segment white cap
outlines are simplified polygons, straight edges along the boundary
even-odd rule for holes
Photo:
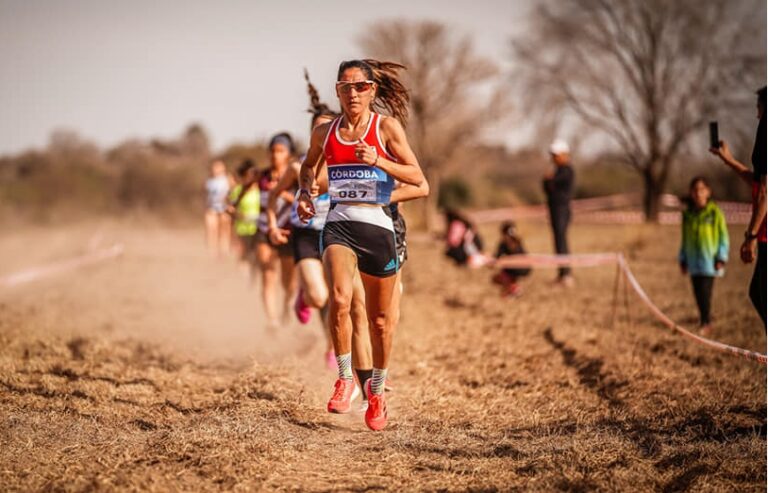
[[[549,152],[556,155],[563,154],[570,154],[570,148],[568,144],[565,140],[561,139],[555,139],[551,144],[549,148]]]

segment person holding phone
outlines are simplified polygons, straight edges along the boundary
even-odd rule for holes
[[[766,86],[757,91],[757,117],[759,121],[755,142],[751,158],[753,167],[752,171],[733,156],[727,143],[723,140],[719,140],[719,146],[710,148],[710,152],[719,157],[726,165],[732,169],[745,181],[749,184],[752,190],[752,213],[740,250],[740,255],[743,262],[748,263],[756,263],[749,290],[750,299],[762,320],[764,329],[766,328],[766,125],[765,121],[766,107]]]

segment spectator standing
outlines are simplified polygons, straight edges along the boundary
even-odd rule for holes
[[[544,191],[546,195],[550,221],[553,235],[556,254],[569,254],[567,233],[571,218],[571,209],[570,205],[573,193],[574,181],[574,173],[571,163],[570,147],[563,139],[557,139],[550,146],[549,153],[555,169],[545,175],[543,182]],[[569,288],[575,284],[569,267],[561,267],[558,272],[557,283]]]
[[[762,320],[764,329],[766,328],[766,125],[765,121],[766,107],[766,89],[764,85],[757,93],[757,116],[759,122],[751,159],[753,166],[752,170],[734,158],[726,142],[721,140],[719,148],[711,148],[710,152],[720,157],[722,161],[750,185],[752,192],[752,214],[740,250],[740,255],[743,262],[748,263],[756,262],[749,290],[750,299]]]
[[[711,334],[711,301],[715,278],[722,277],[729,254],[729,237],[725,217],[720,209],[711,198],[711,188],[704,177],[696,177],[691,181],[689,189],[688,208],[683,212],[682,225],[682,240],[679,255],[679,261],[682,273],[690,275],[694,293],[700,316],[700,333],[705,336]]]

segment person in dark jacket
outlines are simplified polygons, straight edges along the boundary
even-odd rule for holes
[[[570,148],[565,140],[557,139],[551,145],[549,151],[555,169],[546,175],[543,181],[543,186],[547,199],[550,221],[553,233],[556,254],[569,254],[567,234],[568,227],[571,219],[571,210],[570,205],[574,184],[574,172],[571,165]],[[575,283],[569,267],[560,267],[557,282],[563,286],[570,287]]]
[[[751,158],[753,167],[752,171],[742,163],[735,159],[725,141],[720,141],[720,147],[709,150],[720,158],[725,164],[736,172],[752,188],[752,212],[750,221],[744,234],[744,240],[740,249],[740,255],[743,262],[756,264],[749,290],[749,296],[762,321],[764,330],[766,327],[766,176],[766,88],[764,85],[757,93],[757,117],[759,121],[755,142]]]

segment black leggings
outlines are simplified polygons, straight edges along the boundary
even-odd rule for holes
[[[569,250],[567,236],[567,231],[571,216],[571,212],[569,208],[565,207],[550,206],[550,219],[553,232],[556,254],[568,254]],[[571,269],[568,267],[561,267],[558,271],[561,278],[571,274]]]
[[[759,242],[757,252],[757,259],[749,290],[749,295],[752,302],[763,322],[764,330],[766,327],[766,243]]]
[[[711,276],[692,275],[691,278],[694,292],[700,315],[700,322],[701,326],[710,324],[711,321],[710,316],[712,292],[715,278]]]

